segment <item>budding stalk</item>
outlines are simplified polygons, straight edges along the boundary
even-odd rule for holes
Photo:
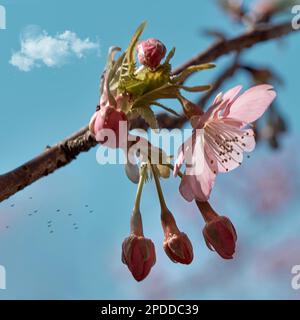
[[[222,258],[227,259],[232,259],[235,252],[237,237],[236,231],[234,226],[228,217],[223,216],[219,216],[213,209],[208,202],[204,202],[196,201],[196,203],[201,212],[206,224],[203,230],[203,235],[206,243],[209,249],[212,250],[214,249]]]
[[[151,164],[151,166],[156,186],[161,207],[161,221],[164,232],[165,237],[163,245],[165,252],[172,262],[186,264],[190,264],[193,259],[193,248],[191,243],[189,239],[185,233],[181,232],[178,228],[174,217],[167,207],[164,199],[158,175],[155,166]]]
[[[140,210],[140,204],[142,192],[146,176],[146,167],[142,165],[141,170],[140,177],[138,185],[136,197],[132,215],[131,220],[131,233],[135,234],[136,235],[143,236],[143,231],[142,220]]]
[[[127,265],[134,278],[138,281],[141,281],[147,277],[156,261],[156,257],[154,244],[151,240],[144,237],[143,230],[142,219],[140,211],[140,203],[143,185],[144,185],[146,173],[146,169],[145,166],[142,166],[141,171],[140,178],[137,191],[135,203],[131,220],[131,232],[130,236],[126,238],[123,242],[122,247],[122,262]]]

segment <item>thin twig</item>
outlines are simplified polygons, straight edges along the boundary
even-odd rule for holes
[[[233,62],[222,72],[222,73],[217,76],[215,81],[213,81],[212,86],[212,88],[205,94],[201,97],[197,103],[202,109],[206,104],[209,99],[217,92],[218,92],[221,87],[226,80],[233,77],[236,72],[239,68],[239,60],[240,52],[235,55]]]
[[[291,22],[275,25],[271,24],[251,31],[249,31],[240,36],[227,40],[219,41],[203,52],[197,55],[180,66],[173,71],[174,74],[177,74],[181,72],[186,68],[192,65],[206,63],[214,61],[221,56],[228,54],[228,53],[241,51],[243,49],[252,47],[255,44],[266,41],[279,38],[292,32],[295,32],[296,30],[292,28]]]

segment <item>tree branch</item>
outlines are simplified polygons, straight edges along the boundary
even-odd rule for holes
[[[234,76],[235,72],[236,73],[240,66],[239,65],[239,60],[240,52],[238,52],[234,58],[233,62],[224,70],[218,75],[216,79],[212,84],[212,88],[205,94],[201,97],[197,103],[202,109],[205,105],[208,100],[217,92],[218,92],[224,82],[228,79]]]
[[[194,57],[174,70],[173,73],[177,74],[181,72],[189,66],[199,64],[206,63],[214,61],[221,56],[228,54],[228,53],[241,51],[242,49],[249,48],[258,43],[263,42],[270,40],[279,38],[292,32],[295,32],[296,30],[292,28],[291,22],[275,25],[269,25],[252,30],[247,32],[242,35],[229,40],[224,39],[220,41],[213,45],[205,51]]]
[[[25,164],[7,173],[0,176],[0,202],[8,198],[22,189],[43,177],[70,163],[82,152],[87,152],[97,144],[92,137],[87,126],[52,147],[47,147],[45,151]],[[271,25],[255,30],[250,31],[242,35],[229,40],[222,40],[213,45],[205,51],[196,56],[174,70],[172,74],[178,74],[184,70],[188,66],[214,61],[218,58],[231,52],[237,52],[250,47],[257,43],[262,42],[281,37],[294,31],[290,22],[285,24]],[[186,120],[183,116],[179,117],[171,117],[166,114],[158,114],[158,120],[160,127],[167,128],[180,128]],[[131,128],[142,128],[147,129],[147,125],[140,118],[131,123]],[[231,69],[223,74],[223,79],[216,83],[217,87],[221,85],[220,81],[222,81],[230,76]],[[203,103],[207,100],[201,100]]]

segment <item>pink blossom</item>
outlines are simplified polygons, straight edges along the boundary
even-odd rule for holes
[[[241,86],[234,87],[224,94],[219,94],[214,101],[213,105],[202,115],[197,115],[191,118],[194,129],[192,136],[181,146],[175,166],[174,173],[176,175],[184,162],[188,164],[180,185],[180,191],[182,195],[187,201],[191,201],[195,199],[202,201],[208,201],[217,173],[230,171],[241,165],[243,158],[243,152],[251,152],[255,147],[254,131],[248,126],[253,122],[263,115],[276,96],[272,86],[264,85],[254,86],[238,96],[242,88]],[[195,168],[200,163],[201,170]]]
[[[116,98],[116,106],[111,106],[108,101],[101,99],[100,105],[100,109],[94,113],[90,121],[90,131],[94,136],[97,142],[102,143],[100,144],[110,143],[109,147],[118,147],[120,144],[120,139],[123,138],[127,141],[127,131],[124,137],[120,136],[121,135],[120,128],[120,124],[122,121],[126,123],[127,119],[126,115],[121,109],[123,100],[127,98],[121,95]],[[114,136],[113,142],[107,140],[107,129],[111,129]]]

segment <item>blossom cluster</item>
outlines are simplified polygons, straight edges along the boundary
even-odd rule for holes
[[[90,121],[90,131],[97,142],[110,148],[122,148],[128,160],[125,165],[126,173],[130,180],[138,185],[136,197],[130,225],[131,233],[124,241],[122,247],[122,262],[127,265],[136,281],[142,281],[149,273],[156,261],[155,247],[153,242],[144,236],[140,203],[144,183],[154,178],[161,209],[161,223],[164,234],[163,248],[172,262],[189,265],[193,260],[193,246],[187,235],[180,230],[173,215],[167,206],[159,179],[170,177],[170,171],[181,179],[179,191],[183,198],[189,202],[195,201],[205,221],[203,235],[209,249],[214,250],[224,259],[231,259],[235,252],[237,233],[229,218],[216,213],[208,201],[218,174],[228,172],[241,165],[244,153],[252,151],[255,146],[255,138],[251,124],[263,115],[277,95],[271,85],[264,84],[253,87],[240,94],[242,87],[238,85],[225,93],[220,93],[206,112],[185,97],[182,92],[202,92],[210,89],[209,84],[190,87],[184,85],[185,80],[192,74],[199,71],[214,68],[214,64],[191,65],[177,75],[173,75],[170,62],[175,52],[175,47],[167,55],[167,49],[161,41],[153,38],[141,42],[139,39],[145,27],[144,22],[136,31],[127,49],[115,59],[116,53],[121,49],[114,46],[110,49],[101,87],[99,106]],[[158,129],[157,116],[151,107],[156,106],[178,117],[178,112],[160,102],[164,99],[173,99],[180,102],[184,114],[189,122],[193,133],[180,147],[174,163],[172,164],[173,157],[143,138],[134,136],[130,131],[130,122],[141,116],[152,129]],[[129,125],[125,131],[120,129],[123,122]],[[159,157],[159,162],[151,161],[153,154]],[[109,139],[112,134],[115,139]]]

